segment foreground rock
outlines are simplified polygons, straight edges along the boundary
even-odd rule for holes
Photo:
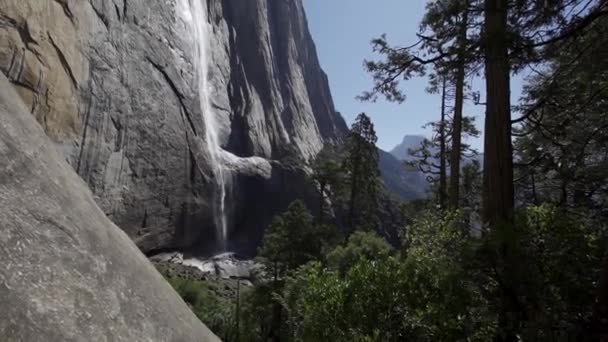
[[[0,337],[4,341],[220,341],[195,316],[124,233],[107,219],[95,203],[88,188],[57,152],[35,120],[27,110],[4,76],[0,75],[0,214],[0,322]]]

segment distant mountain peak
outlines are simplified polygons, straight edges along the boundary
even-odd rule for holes
[[[411,159],[407,150],[411,149],[418,148],[422,142],[426,139],[423,135],[414,135],[406,134],[403,138],[401,143],[395,146],[390,152],[394,157],[400,160],[407,160]]]

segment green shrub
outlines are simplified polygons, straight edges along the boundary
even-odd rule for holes
[[[363,256],[368,260],[375,260],[384,259],[393,253],[393,249],[386,240],[374,232],[355,231],[349,238],[346,245],[337,247],[327,255],[327,260],[328,264],[333,270],[337,270],[344,273],[359,261]]]
[[[229,340],[235,333],[234,303],[225,298],[221,298],[207,282],[177,277],[171,277],[166,279],[189,306],[195,315],[216,334],[225,340]]]

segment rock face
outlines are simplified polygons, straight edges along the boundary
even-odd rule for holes
[[[425,138],[424,136],[416,135],[405,135],[401,143],[395,146],[390,152],[393,156],[399,160],[408,161],[412,160],[413,158],[409,153],[409,149],[419,149]]]
[[[199,93],[197,46],[192,25],[191,1],[204,1],[212,34],[209,38],[211,65],[209,79],[212,90],[211,102],[219,127],[219,141],[224,149],[239,157],[259,157],[267,162],[235,165],[228,198],[229,227],[234,249],[252,251],[271,217],[286,207],[295,198],[308,196],[311,190],[305,182],[304,168],[288,161],[307,161],[321,149],[323,143],[338,140],[347,127],[334,108],[326,77],[319,65],[307,24],[301,0],[6,0],[0,6],[0,70],[6,75],[50,138],[63,152],[64,156],[90,188],[102,210],[146,252],[171,248],[194,249],[215,239],[211,207],[216,181],[211,170]]]
[[[0,336],[6,341],[219,341],[194,315],[127,236],[106,217],[96,204],[90,191],[51,143],[19,98],[4,75],[0,75],[0,158],[3,162],[0,172],[0,306]]]

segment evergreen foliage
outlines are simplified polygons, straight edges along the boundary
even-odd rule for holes
[[[343,162],[343,167],[346,174],[346,184],[349,190],[349,195],[348,204],[349,208],[348,221],[349,229],[352,231],[358,228],[373,229],[377,228],[377,219],[376,215],[379,186],[379,171],[378,167],[379,157],[376,145],[377,139],[373,124],[370,119],[365,113],[361,113],[356,117],[346,141],[346,155]]]
[[[319,195],[319,206],[317,216],[319,222],[323,223],[325,217],[329,214],[330,208],[329,204],[333,201],[341,202],[344,188],[343,179],[344,179],[343,170],[340,164],[340,158],[332,145],[326,145],[315,159],[312,166],[312,177]]]
[[[432,91],[442,91],[444,101],[454,101],[454,106],[445,105],[440,121],[433,123],[437,135],[412,154],[419,156],[417,165],[439,184],[438,197],[398,206],[410,220],[400,228],[400,247],[395,249],[395,235],[386,234],[382,201],[382,186],[378,179],[377,137],[370,118],[362,113],[357,118],[343,145],[324,150],[310,166],[319,197],[316,222],[301,201],[296,201],[268,227],[257,257],[265,266],[266,273],[243,298],[242,341],[608,341],[608,211],[608,119],[608,8],[605,1],[589,0],[527,1],[497,0],[430,0],[416,44],[403,48],[391,46],[384,36],[372,41],[383,60],[366,62],[376,86],[362,97],[372,101],[378,94],[397,102],[406,100],[398,82],[430,73]],[[467,79],[484,73],[486,81],[486,102],[473,95],[475,103],[486,106],[484,161],[467,160],[468,147],[462,137],[479,133],[459,107],[470,97]],[[228,331],[222,317],[228,317],[200,288],[171,281],[206,324]],[[510,76],[527,68],[532,70],[519,106],[510,108]],[[511,118],[512,110],[520,113],[520,118]]]
[[[392,254],[392,248],[385,239],[379,236],[374,232],[369,232],[357,231],[352,234],[344,246],[340,245],[327,254],[327,259],[328,265],[333,269],[343,273],[349,269],[363,257],[370,261],[383,260]]]
[[[266,270],[272,275],[275,281],[284,276],[286,272],[294,269],[310,261],[320,258],[326,234],[323,230],[324,227],[320,226],[314,224],[312,216],[302,201],[296,201],[291,204],[283,215],[277,217],[268,228],[266,232],[261,246],[258,251],[258,259],[266,266]]]

